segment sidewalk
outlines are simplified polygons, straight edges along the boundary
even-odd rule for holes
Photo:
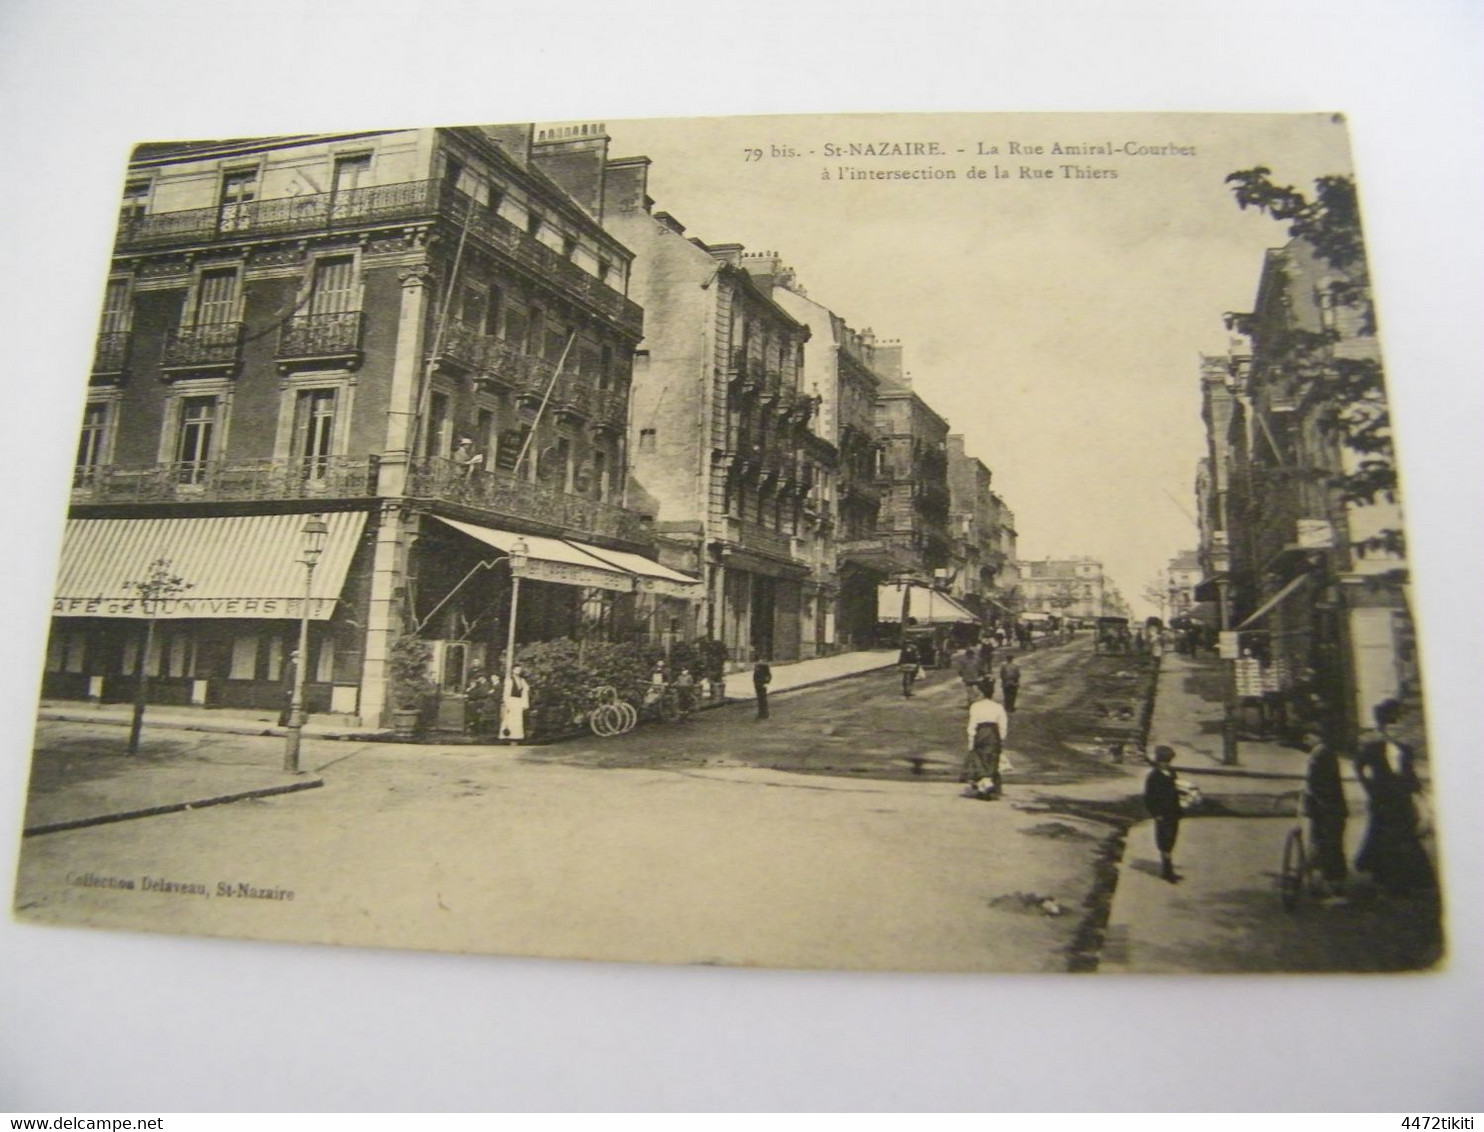
[[[771,665],[772,679],[769,689],[771,695],[792,691],[895,666],[898,653],[893,649],[848,652],[789,663],[775,663]],[[750,669],[730,675],[727,680],[727,702],[753,699]]]
[[[1162,658],[1148,745],[1167,744],[1177,751],[1175,765],[1182,779],[1199,787],[1207,804],[1183,820],[1174,859],[1184,881],[1174,886],[1160,879],[1151,822],[1141,822],[1129,829],[1098,969],[1104,972],[1402,971],[1429,967],[1442,953],[1437,899],[1390,900],[1352,874],[1349,902],[1323,905],[1309,899],[1293,912],[1283,911],[1277,891],[1284,839],[1295,822],[1296,792],[1302,788],[1307,759],[1303,752],[1271,743],[1240,741],[1237,766],[1222,766],[1220,672],[1216,660],[1167,654]],[[1346,836],[1348,860],[1353,860],[1366,825],[1366,800],[1351,771],[1344,771],[1350,816]]]
[[[139,756],[126,755],[126,728],[131,719],[132,705],[43,701],[37,719],[55,726],[38,735],[24,827],[27,836],[307,789],[324,785],[314,774],[289,775],[281,770],[283,730],[272,712],[152,706],[146,711],[143,748]],[[790,692],[894,665],[894,650],[838,654],[774,667],[773,693]],[[322,717],[305,725],[304,738],[355,740],[376,737],[385,732],[350,726]],[[734,676],[735,700],[751,699],[749,673]],[[102,724],[120,728],[118,734],[100,738],[86,726]],[[255,738],[256,742],[231,741],[227,736]]]

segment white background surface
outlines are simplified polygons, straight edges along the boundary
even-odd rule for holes
[[[1295,1109],[1442,1112],[1481,1108],[1480,748],[1475,721],[1480,680],[1481,348],[1481,7],[1471,3],[1040,4],[1032,16],[987,4],[825,5],[284,3],[219,6],[139,0],[117,5],[10,0],[0,7],[0,225],[6,258],[0,288],[5,564],[0,850],[12,876],[32,718],[72,451],[124,160],[131,140],[465,122],[856,110],[1345,110],[1351,121],[1404,468],[1451,912],[1451,968],[1443,974],[1395,978],[1124,979],[865,976],[569,964],[100,933],[0,924],[0,1109],[67,1111],[679,1109],[1189,1110]]]

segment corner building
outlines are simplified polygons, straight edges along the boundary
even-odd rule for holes
[[[433,643],[439,684],[461,690],[469,665],[503,649],[510,603],[507,551],[519,535],[531,548],[516,637],[643,638],[647,615],[661,602],[691,602],[699,587],[653,560],[649,523],[623,505],[629,392],[643,312],[625,294],[633,254],[540,168],[530,126],[411,130],[140,147],[129,165],[79,447],[43,694],[56,697],[129,698],[140,663],[149,666],[155,700],[216,706],[277,707],[304,604],[299,532],[308,513],[324,513],[331,533],[311,593],[308,707],[376,724],[387,706],[387,655],[394,638],[412,633]],[[141,609],[128,587],[161,557],[192,586],[176,600]],[[139,658],[140,618],[158,619],[155,651]]]

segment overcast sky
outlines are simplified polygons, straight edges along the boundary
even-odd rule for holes
[[[1352,170],[1345,127],[1327,115],[878,115],[608,121],[613,156],[649,155],[655,208],[675,214],[692,237],[779,252],[809,293],[855,325],[901,341],[915,387],[993,471],[993,482],[1016,513],[1021,558],[1087,555],[1099,558],[1140,615],[1152,612],[1140,592],[1172,555],[1195,546],[1193,482],[1204,444],[1198,393],[1199,355],[1227,348],[1222,312],[1252,308],[1264,250],[1286,241],[1282,225],[1236,207],[1224,179],[1229,172],[1264,163],[1282,180],[1308,190],[1315,176]],[[829,157],[826,145],[935,142],[940,154]],[[837,180],[840,166],[864,170],[954,170],[955,180]],[[1050,152],[1054,145],[1112,145],[1119,153],[1065,156]],[[1114,171],[1117,177],[1066,177],[1063,165]],[[1139,147],[1194,147],[1194,155],[1124,152]],[[969,179],[971,165],[990,172],[997,164],[1010,178]],[[1021,177],[1022,167],[1053,170],[1051,179]],[[774,157],[774,146],[792,149],[797,157]],[[745,160],[749,147],[764,150],[762,160]]]

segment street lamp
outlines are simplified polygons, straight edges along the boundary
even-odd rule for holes
[[[505,687],[510,688],[513,674],[520,581],[527,563],[529,548],[522,538],[518,536],[508,549],[509,564],[512,580],[512,588],[505,662]]]
[[[299,561],[305,568],[305,588],[301,614],[298,651],[294,669],[294,677],[289,721],[285,741],[284,770],[288,773],[299,773],[299,753],[303,727],[306,721],[305,694],[312,580],[315,567],[323,551],[328,531],[323,515],[314,514],[307,519],[301,531],[303,539]]]

